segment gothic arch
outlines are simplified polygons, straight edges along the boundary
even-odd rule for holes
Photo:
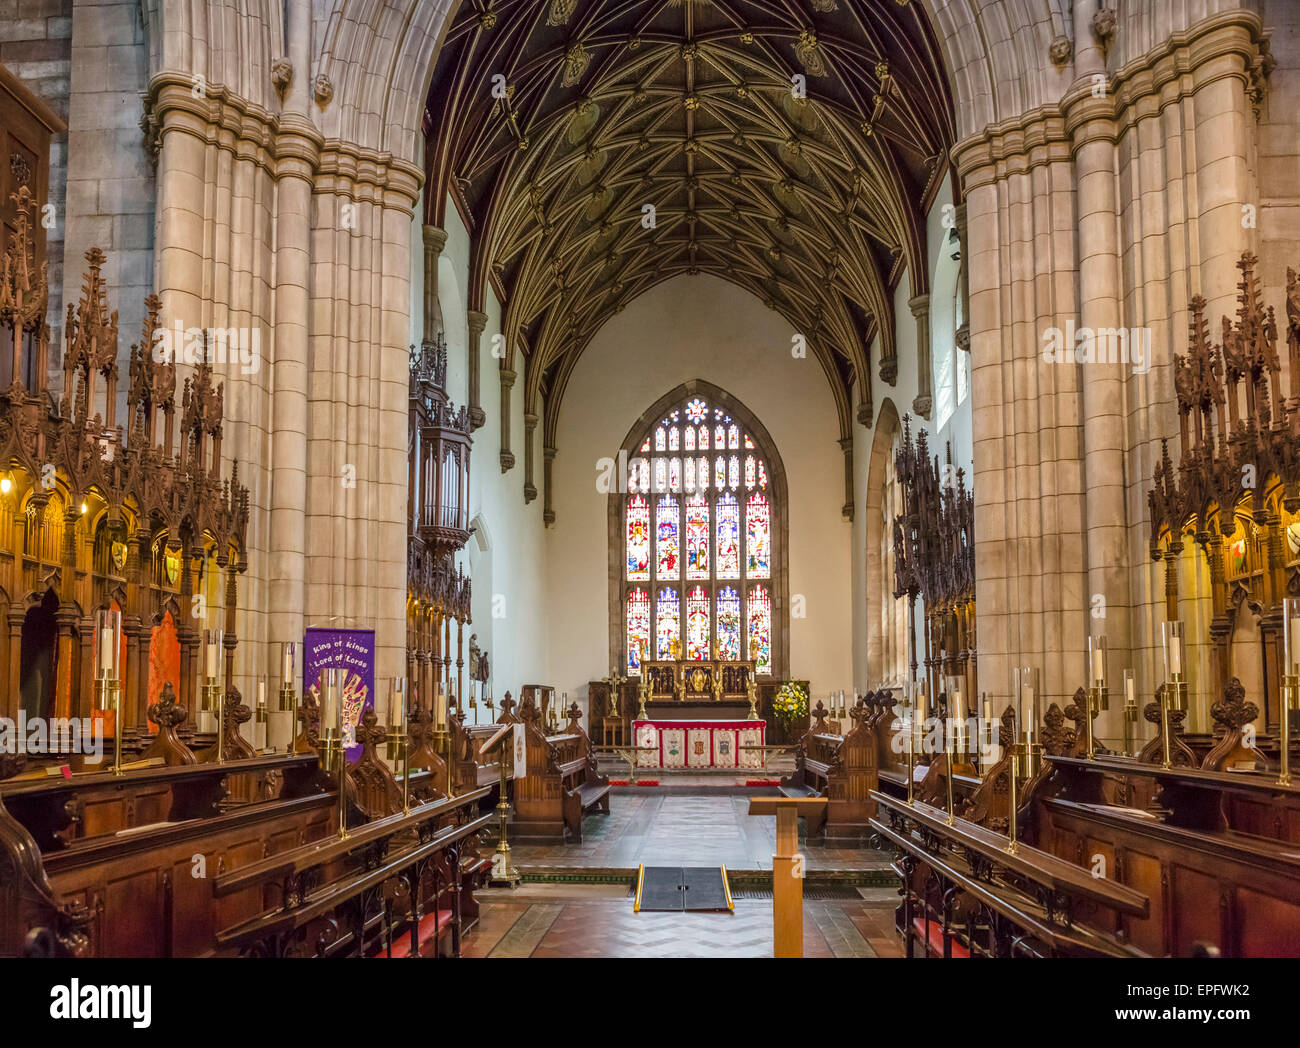
[[[868,462],[865,502],[865,531],[867,662],[868,686],[885,681],[891,674],[885,660],[887,644],[881,630],[884,614],[884,595],[887,589],[892,593],[892,580],[886,577],[886,567],[880,552],[887,537],[884,528],[882,500],[885,480],[895,446],[901,432],[900,418],[892,399],[886,398],[880,406],[873,430]]]
[[[692,395],[697,395],[724,409],[741,427],[749,432],[766,459],[770,473],[771,495],[771,531],[775,537],[771,572],[772,612],[772,673],[776,679],[789,674],[789,523],[787,478],[778,447],[758,417],[738,399],[720,387],[701,379],[693,379],[679,385],[655,401],[630,427],[620,447],[620,454],[630,459],[644,435],[670,409]],[[624,560],[623,509],[625,494],[615,489],[607,496],[609,615],[609,665],[625,665],[622,586]]]

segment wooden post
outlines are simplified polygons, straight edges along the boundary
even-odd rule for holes
[[[764,797],[750,799],[749,815],[776,815],[776,850],[773,860],[773,886],[774,958],[798,958],[803,956],[803,932],[802,887],[804,872],[804,860],[798,849],[798,818],[812,816],[823,810],[828,802],[826,798],[800,798]]]

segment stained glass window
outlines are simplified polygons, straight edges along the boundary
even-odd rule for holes
[[[734,660],[741,658],[740,599],[738,592],[730,586],[725,586],[719,592],[717,598],[717,614],[718,658]]]
[[[648,581],[650,577],[649,557],[650,553],[650,516],[649,505],[644,497],[636,495],[629,499],[627,513],[627,577],[629,581]]]
[[[645,589],[638,587],[628,593],[627,602],[628,675],[640,674],[640,653],[643,647],[648,655],[653,654],[650,648],[650,602],[649,595]]]
[[[657,641],[656,650],[658,660],[675,660],[680,658],[680,599],[677,589],[664,588],[658,592],[656,634]]]
[[[724,494],[717,501],[717,577],[724,579],[738,579],[740,570],[739,518],[739,508],[735,497],[729,494]]]
[[[768,589],[760,584],[750,588],[748,600],[748,655],[756,664],[756,672],[762,674],[771,672],[771,601]]]
[[[770,511],[767,498],[760,493],[755,492],[747,501],[746,512],[746,564],[747,576],[751,578],[769,578],[771,569],[770,556]]]
[[[693,580],[706,580],[710,577],[709,550],[709,508],[707,500],[702,496],[695,496],[686,501],[686,528],[687,578]]]
[[[693,586],[689,592],[687,600],[687,660],[702,661],[710,659],[710,630],[709,599],[703,586]]]
[[[777,544],[785,538],[773,531],[775,505],[766,464],[767,451],[742,422],[703,396],[693,396],[655,420],[629,447],[637,449],[628,467],[627,494],[622,496],[626,569],[621,580],[627,672],[632,677],[642,673],[640,644],[647,645],[647,658],[665,661],[721,659],[755,661],[758,673],[768,675],[783,671],[774,662],[771,580],[775,573]]]
[[[656,576],[661,579],[675,579],[680,577],[679,507],[677,501],[670,496],[666,496],[659,501],[657,527],[657,567]]]

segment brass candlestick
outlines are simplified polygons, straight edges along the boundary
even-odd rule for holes
[[[1280,767],[1278,785],[1287,786],[1291,785],[1290,764],[1290,719],[1291,709],[1300,708],[1300,601],[1295,598],[1285,598],[1283,602],[1283,664],[1280,717]]]
[[[1171,674],[1162,695],[1161,708],[1161,721],[1163,758],[1161,766],[1165,769],[1172,769],[1173,744],[1170,717],[1171,710],[1187,711],[1187,684],[1181,673]]]
[[[1124,703],[1122,712],[1123,718],[1124,746],[1126,756],[1133,756],[1135,748],[1135,731],[1138,714],[1135,680],[1132,669],[1126,669],[1124,673]]]
[[[649,719],[646,705],[649,693],[649,682],[643,677],[638,689],[639,707],[637,719],[643,721]]]
[[[1102,636],[1095,639],[1088,637],[1090,676],[1092,683],[1087,692],[1087,708],[1084,714],[1086,738],[1086,755],[1088,760],[1095,760],[1095,740],[1092,719],[1098,713],[1109,709],[1105,664],[1106,656],[1106,638]]]
[[[1018,830],[1019,780],[1027,781],[1036,775],[1041,765],[1042,746],[1035,741],[1015,743],[1011,748],[1011,762],[1008,770],[1009,780],[1009,805],[1008,822],[1009,840],[1006,850],[1013,855],[1019,851]]]
[[[96,708],[103,710],[112,709],[114,713],[114,751],[112,769],[112,774],[118,776],[123,775],[121,745],[122,738],[121,721],[121,689],[117,680],[107,674],[95,680],[95,696]]]
[[[915,804],[914,787],[915,754],[917,739],[917,727],[915,721],[915,712],[909,697],[905,697],[903,703],[903,729],[905,736],[908,757],[907,794],[907,803],[911,806]]]
[[[746,692],[749,702],[749,712],[747,718],[749,720],[760,720],[757,708],[757,690],[752,675],[747,674]]]
[[[513,758],[513,747],[508,740],[503,740],[499,760],[501,770],[499,791],[500,799],[497,807],[500,828],[498,845],[493,858],[492,885],[505,884],[512,888],[517,887],[522,878],[512,864],[508,836],[509,803],[508,798],[509,766]]]
[[[1285,674],[1282,683],[1282,701],[1280,713],[1280,767],[1278,785],[1291,786],[1290,761],[1290,710],[1300,704],[1300,676],[1293,674]]]
[[[112,707],[114,714],[114,753],[112,774],[119,777],[122,773],[121,747],[123,731],[120,687],[121,611],[110,608],[97,611],[94,636],[93,664],[96,668],[94,686],[97,709],[106,710]]]
[[[296,691],[291,683],[284,683],[279,690],[278,710],[282,713],[290,714],[289,735],[286,750],[286,754],[292,754],[296,752],[297,721],[297,700]]]
[[[220,685],[217,678],[209,676],[201,687],[201,709],[207,712],[216,711],[217,726],[216,728],[215,763],[224,763],[224,750],[222,744],[222,734],[224,714],[224,690]]]

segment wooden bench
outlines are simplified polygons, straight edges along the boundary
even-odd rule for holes
[[[596,810],[609,815],[610,780],[598,773],[595,753],[587,735],[580,725],[581,711],[575,702],[570,707],[566,727],[559,734],[545,735],[535,709],[527,705],[521,708],[519,719],[526,727],[526,774],[514,780],[514,817],[512,834],[524,840],[546,841],[554,843],[581,842],[583,816]]]
[[[465,862],[481,831],[488,830],[496,816],[481,806],[490,801],[491,789],[484,788],[456,797],[433,800],[353,829],[346,839],[334,835],[257,861],[212,881],[212,895],[219,900],[254,895],[274,901],[259,912],[222,928],[215,938],[217,955],[334,956],[424,956],[447,936],[452,956],[458,956],[464,930]],[[481,862],[474,854],[472,867]]]
[[[814,724],[795,745],[795,771],[780,781],[779,792],[786,797],[828,797],[828,803],[822,812],[808,820],[807,833],[809,838],[821,837],[828,843],[860,847],[869,831],[870,820],[876,809],[869,793],[878,787],[876,770],[877,745],[874,733],[865,723],[870,711],[860,700],[850,712],[855,727],[845,736],[831,735],[822,730],[828,712],[819,703],[812,715]]]

